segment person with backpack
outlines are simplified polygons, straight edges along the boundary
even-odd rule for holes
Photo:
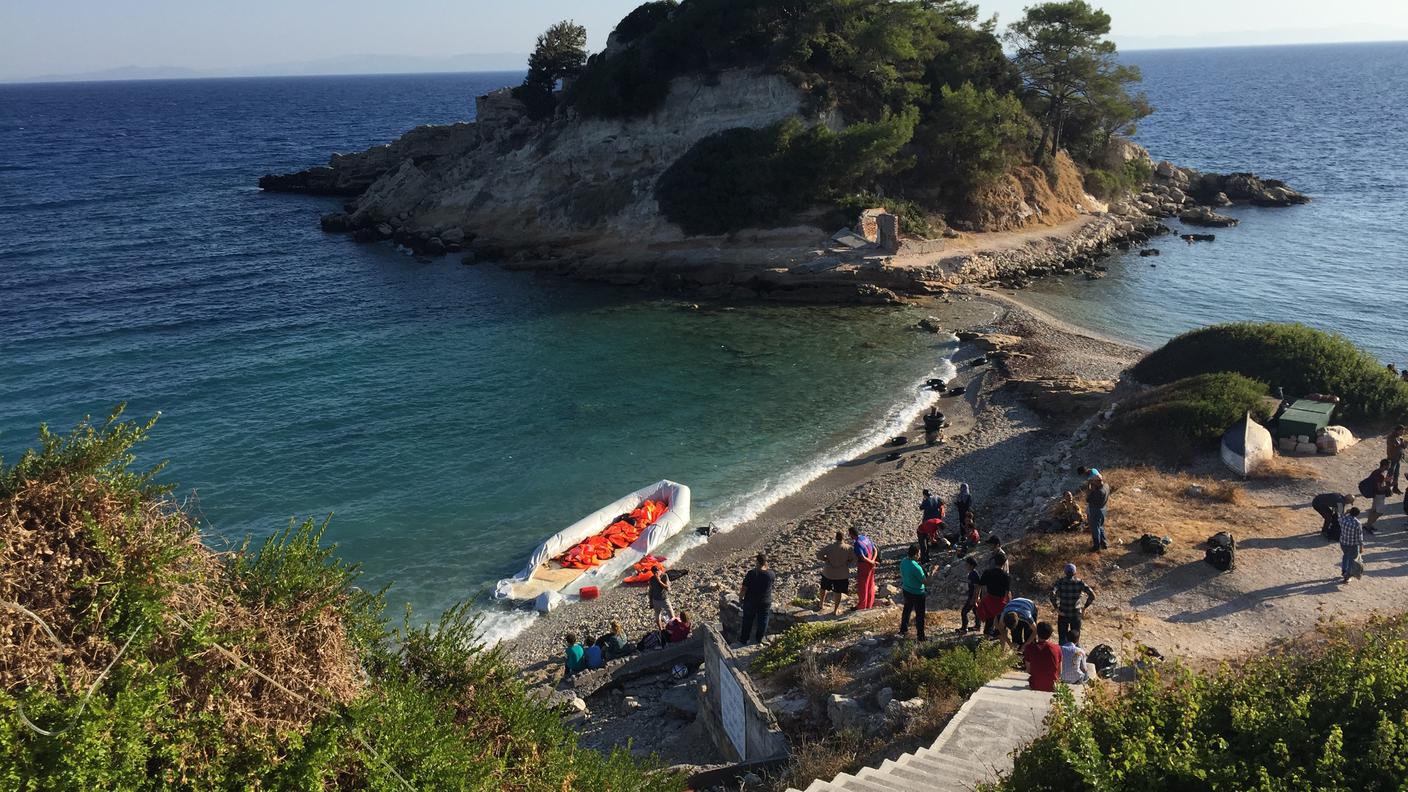
[[[1401,467],[1401,463],[1405,450],[1408,446],[1408,428],[1403,425],[1397,425],[1387,437],[1387,458],[1391,464],[1388,472],[1390,480],[1391,492],[1397,494],[1402,494],[1403,490],[1399,487],[1399,479]]]
[[[1093,602],[1095,597],[1093,590],[1082,580],[1076,576],[1077,570],[1075,564],[1067,563],[1064,569],[1065,576],[1054,585],[1050,593],[1050,600],[1058,615],[1057,623],[1059,643],[1064,645],[1072,633],[1079,633],[1082,627],[1083,614]],[[1080,600],[1083,595],[1085,599],[1083,605]]]
[[[1361,495],[1372,500],[1372,505],[1367,518],[1364,522],[1364,530],[1370,533],[1374,533],[1376,523],[1386,510],[1386,500],[1392,489],[1391,482],[1389,478],[1390,460],[1384,459],[1380,461],[1379,467],[1359,483],[1359,490]]]
[[[1352,507],[1340,520],[1340,546],[1342,551],[1341,570],[1342,583],[1349,583],[1354,572],[1354,565],[1362,553],[1364,529],[1359,519],[1360,510],[1356,507]]]
[[[767,556],[763,553],[758,553],[755,558],[756,566],[744,575],[739,594],[742,611],[742,621],[739,643],[748,644],[751,630],[754,642],[761,643],[765,635],[770,616],[773,586],[775,578],[773,573],[768,569]]]
[[[927,600],[927,589],[926,584],[929,574],[919,560],[920,548],[916,545],[911,545],[900,563],[900,574],[903,597],[903,608],[899,631],[899,636],[907,636],[911,615],[915,617],[917,641],[925,642],[925,623]]]
[[[1086,501],[1089,527],[1092,543],[1092,551],[1099,552],[1108,548],[1105,528],[1108,502],[1111,492],[1110,487],[1105,482],[1099,469],[1090,468],[1088,472],[1086,486]]]
[[[1320,531],[1321,535],[1328,541],[1337,541],[1339,534],[1339,521],[1345,510],[1353,504],[1353,496],[1349,494],[1333,493],[1323,493],[1316,496],[1311,502],[1311,508],[1322,517],[1323,521]]]

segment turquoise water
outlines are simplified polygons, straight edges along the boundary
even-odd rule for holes
[[[1125,57],[1142,68],[1145,89],[1158,112],[1143,122],[1136,137],[1155,157],[1194,168],[1224,172],[1249,170],[1286,181],[1314,197],[1311,204],[1286,209],[1232,208],[1227,212],[1243,220],[1237,228],[1215,229],[1217,241],[1189,246],[1172,236],[1153,241],[1163,254],[1155,259],[1129,254],[1108,261],[1109,276],[1096,282],[1077,277],[1044,281],[1027,294],[1037,303],[1076,322],[1154,347],[1178,332],[1209,323],[1242,319],[1302,322],[1346,335],[1387,362],[1408,363],[1408,275],[1408,43],[1134,52]]]
[[[0,164],[0,361],[0,452],[10,457],[30,442],[40,421],[62,428],[128,399],[133,416],[163,413],[143,460],[171,459],[167,475],[205,516],[214,542],[269,534],[293,518],[333,516],[330,533],[347,557],[363,563],[370,587],[395,581],[390,597],[431,615],[517,569],[537,541],[611,500],[665,476],[692,485],[697,523],[735,524],[873,438],[918,406],[918,385],[951,351],[933,336],[908,329],[917,317],[903,310],[765,306],[696,310],[647,295],[443,260],[424,265],[386,245],[361,246],[317,231],[317,217],[337,201],[262,194],[252,186],[259,174],[314,163],[332,151],[365,147],[417,123],[462,118],[472,95],[515,78],[510,74],[0,87],[0,149],[17,155]]]

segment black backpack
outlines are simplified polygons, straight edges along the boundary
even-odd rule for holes
[[[1167,550],[1167,546],[1162,538],[1146,533],[1139,538],[1139,542],[1141,549],[1145,552],[1157,555],[1164,555]]]
[[[1221,571],[1231,570],[1235,565],[1235,540],[1229,532],[1220,532],[1209,538],[1205,555],[1205,561]]]
[[[1102,678],[1109,678],[1118,666],[1118,660],[1114,649],[1109,644],[1099,644],[1088,653],[1088,662],[1095,667],[1097,675]]]
[[[1360,495],[1367,498],[1372,498],[1377,494],[1378,478],[1377,471],[1360,482],[1358,486]]]
[[[1322,537],[1328,542],[1338,542],[1340,537],[1341,527],[1338,520],[1331,520],[1322,526],[1321,531]]]

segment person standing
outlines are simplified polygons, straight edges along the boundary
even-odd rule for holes
[[[855,558],[851,546],[844,541],[844,534],[838,531],[833,542],[822,549],[818,555],[823,564],[821,574],[819,603],[817,609],[818,613],[824,610],[828,594],[834,594],[835,600],[833,615],[838,613],[844,596],[849,592],[849,568],[855,564]]]
[[[1405,449],[1408,445],[1408,436],[1404,436],[1408,429],[1404,425],[1397,425],[1387,437],[1387,458],[1390,463],[1388,474],[1392,493],[1402,494],[1403,490],[1399,486],[1399,478],[1401,470],[1401,464]]]
[[[1358,517],[1361,512],[1358,508],[1352,507],[1340,520],[1340,544],[1342,552],[1341,569],[1342,583],[1347,583],[1351,580],[1353,564],[1362,554],[1364,529]]]
[[[755,568],[746,573],[741,584],[739,596],[742,608],[742,623],[739,641],[746,645],[749,641],[750,630],[755,643],[761,643],[765,635],[770,615],[774,575],[767,567],[767,559],[765,553],[758,553],[755,559],[756,563]]]
[[[917,545],[912,545],[907,549],[906,557],[900,561],[900,576],[904,602],[899,632],[900,637],[907,635],[912,613],[915,621],[917,640],[921,642],[926,640],[925,625],[927,598],[926,584],[928,573],[919,561],[920,549]]]
[[[1061,649],[1050,640],[1053,632],[1051,625],[1044,621],[1037,624],[1032,636],[1021,650],[1029,676],[1029,686],[1035,691],[1054,692],[1056,683],[1062,670],[1063,657]]]
[[[958,492],[953,499],[953,505],[957,513],[959,526],[967,527],[969,517],[972,511],[973,505],[973,500],[968,483],[960,483]]]
[[[667,572],[663,566],[657,565],[654,569],[649,585],[648,602],[657,619],[657,630],[663,630],[668,622],[675,616],[669,595],[671,585]]]
[[[1314,511],[1321,516],[1323,520],[1320,532],[1328,541],[1337,541],[1339,521],[1346,509],[1353,504],[1353,496],[1349,494],[1333,493],[1321,493],[1311,500],[1311,506]]]
[[[928,489],[924,489],[920,506],[921,514],[921,521],[918,531],[918,541],[921,563],[930,564],[930,552],[940,541],[943,528],[943,522],[946,516],[946,505],[942,498]]]
[[[1072,633],[1078,633],[1082,630],[1083,614],[1094,600],[1094,592],[1086,583],[1076,576],[1077,570],[1075,564],[1067,563],[1064,569],[1065,576],[1054,585],[1050,595],[1050,600],[1058,615],[1057,625],[1059,643],[1065,645]],[[1084,603],[1079,602],[1083,594],[1085,598]]]
[[[873,607],[876,593],[875,573],[878,562],[878,549],[872,540],[867,536],[859,533],[852,525],[849,530],[857,566],[857,610],[865,610]]]
[[[997,637],[997,620],[1008,603],[1010,597],[1011,579],[1006,567],[1007,560],[1005,554],[998,552],[993,555],[990,568],[982,573],[979,580],[981,592],[977,607],[976,615],[983,628],[984,634],[991,637]]]
[[[960,610],[961,624],[957,631],[961,634],[968,632],[968,615],[972,612],[974,621],[974,630],[978,629],[982,626],[977,615],[977,608],[980,586],[980,575],[977,570],[977,561],[971,554],[963,558],[967,571],[967,590],[964,604]]]
[[[1098,552],[1108,548],[1105,526],[1110,489],[1099,470],[1091,468],[1086,483],[1086,501],[1093,551]]]

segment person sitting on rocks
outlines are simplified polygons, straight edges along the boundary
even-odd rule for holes
[[[1079,630],[1072,630],[1067,637],[1067,641],[1060,646],[1062,658],[1060,681],[1070,685],[1082,684],[1090,679],[1089,668],[1087,664],[1087,653],[1080,645],[1080,634]]]
[[[1054,630],[1048,622],[1040,622],[1036,626],[1031,637],[1020,651],[1029,675],[1029,686],[1034,690],[1046,692],[1054,692],[1056,683],[1062,671],[1063,654],[1060,648],[1051,640]]]
[[[686,640],[690,634],[692,628],[690,612],[682,610],[676,618],[670,620],[663,631],[662,637],[666,639],[664,643],[677,643]]]
[[[584,658],[585,650],[579,642],[576,634],[569,632],[564,635],[565,651],[565,676],[569,678],[584,669]]]
[[[1061,499],[1054,504],[1051,510],[1050,518],[1054,524],[1054,529],[1060,531],[1069,531],[1078,529],[1086,520],[1086,516],[1072,491],[1065,491]]]
[[[603,656],[607,661],[627,656],[634,651],[634,647],[625,636],[623,628],[619,621],[612,620],[610,627],[610,632],[598,639],[597,644],[602,647]]]
[[[1004,607],[1000,615],[1003,630],[1001,638],[1006,645],[1015,648],[1024,646],[1030,639],[1037,622],[1038,610],[1036,605],[1032,600],[1025,598],[1016,598],[1010,600]]]
[[[596,639],[588,638],[583,655],[583,665],[585,669],[592,670],[603,668],[605,663],[603,648]]]

